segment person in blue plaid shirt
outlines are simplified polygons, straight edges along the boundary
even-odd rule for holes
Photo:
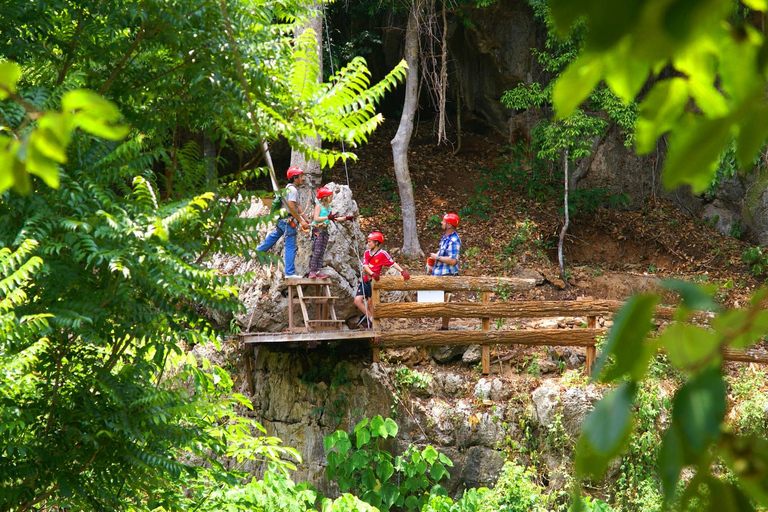
[[[434,259],[435,263],[432,275],[437,276],[457,276],[459,273],[458,262],[461,249],[461,242],[460,238],[456,232],[460,220],[458,215],[454,213],[446,213],[442,220],[441,226],[444,231],[444,234],[440,242],[439,250],[435,253],[431,253],[430,257]],[[442,319],[442,329],[447,331],[450,320],[447,316]],[[446,301],[450,301],[450,294],[446,294]]]

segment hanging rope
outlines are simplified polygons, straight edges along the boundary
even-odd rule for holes
[[[352,229],[354,241],[353,245],[356,257],[359,264],[360,274],[360,281],[363,292],[363,303],[366,317],[371,318],[368,309],[368,302],[365,296],[365,289],[363,285],[363,278],[365,273],[363,267],[361,258],[358,247],[357,231],[354,228]],[[328,53],[328,59],[331,71],[331,75],[335,74],[332,51],[331,50],[331,39],[325,6],[325,2],[321,2],[326,45]],[[351,190],[347,161],[344,159],[343,161],[345,173],[346,185]],[[341,146],[342,152],[346,152],[344,140],[341,140]],[[352,221],[359,227],[357,219]],[[340,233],[341,229],[336,231]]]

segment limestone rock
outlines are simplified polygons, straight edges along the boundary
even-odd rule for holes
[[[213,256],[210,266],[226,274],[240,274],[252,271],[254,278],[240,287],[240,297],[247,310],[235,316],[236,322],[249,332],[271,332],[282,331],[287,327],[288,317],[287,288],[284,281],[283,258],[286,237],[282,237],[269,252],[279,258],[279,263],[261,266],[257,261],[218,255]],[[365,237],[356,221],[331,222],[329,233],[329,241],[324,258],[323,271],[329,275],[332,282],[331,294],[337,297],[336,312],[339,318],[346,319],[359,313],[353,302],[361,271],[360,261],[365,249]],[[330,183],[326,185],[334,191],[332,210],[341,216],[360,214],[357,205],[352,198],[351,190],[345,185]],[[308,274],[312,247],[311,236],[300,231],[297,237],[296,271],[299,276]],[[266,215],[269,210],[261,201],[256,200],[244,215],[249,218]],[[263,240],[275,226],[271,224],[262,227],[256,235],[259,240]],[[301,206],[310,218],[315,205],[311,204]],[[231,319],[223,318],[213,318],[219,325],[227,325]]]
[[[467,364],[473,364],[477,363],[481,361],[482,353],[482,347],[479,345],[470,345],[467,349],[462,356],[462,361]]]
[[[447,363],[454,360],[463,355],[463,354],[467,347],[463,345],[449,345],[451,346],[428,347],[428,352],[433,359],[439,363]]]

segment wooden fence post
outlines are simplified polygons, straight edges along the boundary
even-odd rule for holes
[[[483,344],[481,347],[481,357],[482,373],[487,376],[490,372],[490,346]],[[482,331],[489,331],[490,327],[490,317],[482,318]],[[484,291],[482,293],[482,303],[488,303],[490,298],[490,292]]]
[[[592,368],[594,364],[596,356],[596,348],[594,344],[590,346],[586,347],[586,359],[585,363],[586,367],[586,372],[587,376],[591,376],[592,372]],[[592,329],[596,328],[596,316],[587,316],[587,328]]]
[[[372,304],[371,312],[375,311],[377,305],[380,301],[380,290],[374,286],[372,282],[372,294],[371,298]],[[373,350],[373,362],[376,363],[380,362],[380,348],[374,345]],[[379,321],[377,316],[373,316],[372,329],[375,331],[379,329]],[[374,344],[378,340],[374,338]]]

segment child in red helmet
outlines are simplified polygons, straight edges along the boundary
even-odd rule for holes
[[[375,231],[367,236],[367,249],[364,254],[363,259],[363,267],[364,273],[362,281],[358,287],[354,301],[359,310],[364,314],[363,320],[367,320],[367,327],[371,327],[372,318],[367,299],[372,296],[371,280],[379,280],[383,267],[393,267],[400,272],[406,282],[410,277],[409,273],[393,260],[387,251],[383,250],[384,237],[381,232]]]
[[[333,196],[333,192],[330,188],[323,186],[318,189],[316,195],[316,202],[312,225],[313,252],[310,261],[310,267],[309,278],[327,278],[328,275],[320,271],[322,264],[324,253],[327,247],[329,236],[328,229],[331,221],[350,220],[355,216],[337,217],[331,210],[331,204]]]

